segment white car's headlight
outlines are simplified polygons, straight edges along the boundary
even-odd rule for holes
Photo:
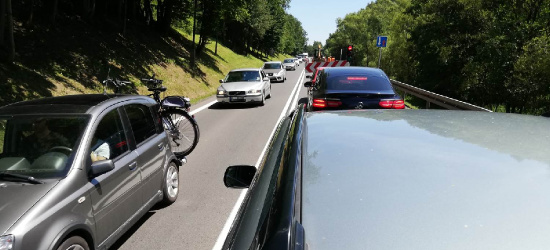
[[[12,235],[4,235],[0,237],[0,250],[9,250],[13,249],[13,245],[15,237]]]
[[[248,94],[261,93],[261,90],[257,90],[253,89],[251,90],[250,90],[247,92]]]
[[[223,95],[227,92],[226,91],[222,89],[218,89],[217,91],[218,95]]]

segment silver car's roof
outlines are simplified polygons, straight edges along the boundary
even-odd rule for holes
[[[265,62],[264,64],[268,64],[279,63],[280,65],[281,61],[267,61],[269,62]]]
[[[262,69],[256,68],[242,68],[238,69],[234,69],[229,72],[247,71],[259,71]]]
[[[302,209],[302,221],[307,235],[306,239],[310,249],[420,249],[424,250],[433,249],[547,249],[550,244],[550,215],[550,119],[542,117],[470,111],[394,110],[383,111],[367,110],[368,111],[314,112],[307,114],[307,133],[304,139]]]

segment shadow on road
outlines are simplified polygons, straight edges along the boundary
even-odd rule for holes
[[[150,218],[157,212],[153,211],[148,211],[144,216],[139,219],[136,223],[110,247],[109,250],[115,250],[120,248],[137,230]]]
[[[227,109],[247,109],[260,107],[258,104],[254,103],[237,103],[227,104],[217,102],[209,107],[208,109],[220,110]]]

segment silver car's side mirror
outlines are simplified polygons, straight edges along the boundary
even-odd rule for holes
[[[221,83],[224,83],[224,80],[222,79],[218,81]]]
[[[269,77],[264,77],[263,80],[265,81],[269,81],[270,80]]]
[[[101,175],[106,173],[114,169],[115,168],[114,165],[113,161],[109,159],[110,160],[102,160],[94,162],[92,164],[89,171],[89,176],[92,178],[94,178]]]

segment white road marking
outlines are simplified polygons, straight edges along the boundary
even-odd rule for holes
[[[263,159],[270,141],[271,141],[277,128],[283,117],[287,116],[290,110],[291,104],[296,102],[299,95],[299,88],[302,84],[303,79],[305,74],[303,70],[287,102],[280,115],[262,152],[255,165],[257,169],[259,165]],[[246,195],[247,189],[243,189],[240,194],[223,228],[218,237],[214,246],[213,246],[212,250],[217,250],[221,249],[229,232],[229,231],[238,211]]]
[[[196,109],[189,112],[190,115],[193,115],[209,107],[217,102],[217,100],[215,100],[202,106]]]

